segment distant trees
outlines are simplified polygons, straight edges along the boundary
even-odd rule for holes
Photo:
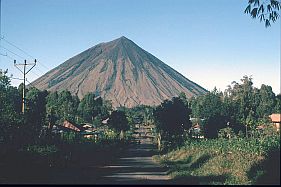
[[[243,13],[250,14],[252,18],[259,18],[260,22],[265,22],[265,27],[269,27],[271,24],[271,22],[275,22],[279,17],[279,15],[278,13],[281,8],[281,1],[279,0],[248,0],[248,5]]]
[[[248,131],[255,128],[256,126],[267,123],[269,120],[269,115],[274,112],[278,112],[277,108],[280,106],[280,101],[277,100],[281,96],[276,96],[272,90],[271,86],[261,85],[260,89],[253,87],[252,77],[245,76],[241,79],[241,83],[234,82],[226,89],[224,93],[219,92],[215,89],[211,92],[199,97],[191,99],[190,103],[192,109],[192,113],[193,117],[204,119],[204,130],[205,136],[209,138],[213,138],[217,137],[219,130],[227,126],[227,123],[236,133],[243,130],[248,136]]]
[[[193,117],[195,117],[199,119],[203,119],[204,129],[205,136],[208,138],[212,138],[217,137],[218,132],[220,129],[225,127],[227,123],[230,119],[229,118],[226,110],[227,108],[226,104],[223,101],[223,96],[222,92],[219,92],[215,87],[214,90],[206,94],[195,99],[191,99],[191,105]]]
[[[79,104],[78,109],[78,113],[84,123],[85,122],[92,123],[96,120],[101,121],[101,119],[105,119],[105,118],[109,117],[109,114],[112,110],[112,106],[110,102],[109,101],[105,101],[100,97],[96,97],[94,93],[89,93],[87,94],[86,94]]]
[[[159,133],[161,137],[161,139],[167,142],[173,147],[182,143],[183,143],[184,137],[184,131],[190,128],[191,126],[190,116],[191,112],[190,107],[189,109],[187,101],[183,95],[181,96],[183,97],[175,97],[171,99],[173,100],[166,100],[159,105],[153,112],[155,120],[157,130]]]
[[[58,93],[58,102],[57,104],[59,105],[58,109],[59,117],[62,119],[66,119],[71,121],[75,121],[75,117],[77,114],[77,110],[79,103],[79,98],[76,96],[70,95],[72,94],[68,91],[64,90]]]
[[[95,95],[91,93],[88,94],[80,101],[78,97],[73,95],[68,91],[55,92],[51,93],[33,88],[26,89],[26,109],[24,115],[21,111],[22,101],[22,85],[20,85],[18,89],[10,85],[10,79],[7,75],[7,71],[0,70],[0,143],[11,143],[19,145],[23,145],[37,141],[42,132],[46,132],[48,138],[54,125],[61,124],[65,119],[76,123],[85,122],[100,124],[102,119],[108,118],[112,110],[112,106],[110,101],[105,101],[100,98],[95,98]],[[115,122],[116,129],[126,130],[126,120],[125,123],[117,124]],[[124,118],[118,113],[119,118],[117,119],[124,122]],[[46,131],[42,131],[46,127]],[[113,113],[113,118],[115,119]]]
[[[256,97],[256,101],[260,103],[258,104],[257,109],[257,115],[261,118],[267,117],[271,114],[273,113],[274,109],[275,106],[277,101],[276,101],[274,92],[272,90],[271,86],[269,86],[262,84],[260,89],[259,89]]]
[[[129,109],[124,109],[126,108],[120,109],[124,111],[125,111],[127,117],[130,125],[139,124],[143,123],[141,124],[149,125],[153,123],[153,107],[144,105],[140,105]]]
[[[119,133],[120,133],[120,138],[122,138],[124,131],[126,131],[130,129],[130,127],[124,111],[120,111],[116,110],[112,112],[109,118],[108,122],[108,126],[113,129]]]

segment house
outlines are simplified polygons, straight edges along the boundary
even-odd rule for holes
[[[82,126],[76,124],[67,120],[64,120],[63,124],[61,124],[61,126],[70,130],[77,132],[81,132],[85,130]]]
[[[280,130],[281,116],[281,114],[272,114],[268,117],[270,117],[273,124],[276,128],[277,132],[281,131]]]
[[[52,131],[53,133],[57,134],[61,134],[64,132],[74,132],[81,135],[85,138],[93,138],[97,139],[103,136],[105,131],[108,129],[107,125],[103,125],[103,126],[98,128],[89,123],[84,123],[79,125],[74,123],[67,120],[63,120],[65,121],[60,125],[54,125]]]

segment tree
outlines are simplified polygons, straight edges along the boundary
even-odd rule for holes
[[[19,127],[23,122],[23,116],[21,113],[21,98],[20,94],[16,88],[11,86],[10,83],[10,79],[7,75],[8,71],[2,71],[0,68],[0,142],[9,143],[13,142]]]
[[[79,104],[79,98],[76,96],[72,96],[70,92],[65,90],[61,91],[63,92],[58,93],[58,98],[57,103],[58,107],[57,107],[59,118],[61,121],[67,119],[65,120],[69,120],[75,122],[76,120],[77,113],[77,109]]]
[[[156,124],[157,131],[158,131],[161,137],[161,139],[167,141],[172,147],[182,144],[184,139],[183,140],[184,131],[190,128],[191,127],[191,123],[190,118],[191,110],[188,106],[182,99],[178,97],[175,97],[171,99],[173,100],[166,100],[159,105],[154,111],[154,116]]]
[[[80,116],[83,120],[85,122],[92,122],[94,119],[94,112],[95,98],[95,94],[91,93],[87,93],[89,94],[86,94],[79,104],[78,107],[78,112]]]
[[[281,113],[281,94],[278,94],[275,99],[276,103],[275,101],[276,104],[275,105],[274,111],[272,112],[277,113]]]
[[[51,93],[50,92],[46,98],[46,117],[48,126],[47,129],[47,136],[50,135],[52,129],[55,124],[58,123],[59,117],[59,112],[58,107],[59,109],[58,102],[58,94],[56,90],[55,92]]]
[[[271,26],[271,22],[276,22],[276,21],[279,17],[278,11],[281,9],[281,1],[279,0],[249,0],[248,3],[248,5],[243,13],[250,14],[252,18],[259,18],[260,22],[265,22],[265,27],[267,27]]]
[[[95,94],[93,93],[90,93],[86,94],[79,104],[78,108],[78,112],[79,114],[82,118],[84,122],[87,122],[92,123],[98,115],[101,120],[102,117],[106,117],[108,115],[107,110],[108,107],[110,107],[110,105],[103,105],[103,101],[101,97],[95,98]]]
[[[112,104],[110,100],[103,100],[102,107],[101,106],[101,111],[100,116],[101,114],[101,119],[105,119],[109,117],[111,112],[113,111],[112,106]]]
[[[45,122],[46,114],[46,98],[48,94],[49,93],[45,90],[46,91],[41,91],[36,88],[32,88],[27,92],[26,97],[26,103],[25,124],[23,125],[21,129],[23,133],[24,139],[28,142],[26,143],[33,142],[38,138],[43,126]]]
[[[108,126],[113,129],[119,133],[120,133],[120,138],[122,138],[123,131],[126,131],[130,129],[130,127],[124,111],[119,111],[117,110],[112,112],[108,121]]]
[[[257,109],[258,118],[263,118],[267,117],[272,114],[273,110],[274,112],[275,103],[276,103],[275,99],[275,95],[273,91],[271,86],[269,86],[262,84],[260,90],[259,88],[259,92],[257,95],[259,99],[259,101]]]
[[[193,100],[192,108],[194,108],[195,112],[194,116],[200,119],[204,119],[203,124],[204,131],[205,137],[210,138],[214,138],[218,136],[218,134],[219,130],[225,127],[228,121],[229,123],[230,119],[230,118],[226,110],[227,110],[227,106],[225,104],[223,100],[223,93],[218,91],[215,87],[214,90],[208,93]]]

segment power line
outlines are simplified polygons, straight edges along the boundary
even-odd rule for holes
[[[24,50],[17,46],[11,42],[4,38],[4,35],[3,38],[0,34],[2,40],[9,44],[10,45],[14,47],[28,56],[33,59],[35,59],[35,58]],[[50,68],[46,66],[40,61],[37,60],[37,64],[39,61],[40,65],[41,65],[48,70],[50,70]]]
[[[37,89],[39,89],[37,87],[33,85],[29,80],[28,82],[28,79],[25,80],[33,87]]]
[[[27,78],[26,77],[26,82],[27,82],[33,87],[39,89],[37,87],[33,85],[30,81],[29,82]],[[24,80],[24,79],[12,77],[8,77],[9,79],[22,80],[20,81]]]
[[[38,73],[32,72],[31,73],[35,75],[39,78],[41,76],[37,74]]]
[[[6,53],[5,55],[1,54],[1,55],[6,57],[14,61],[15,59],[10,56]]]
[[[52,68],[49,68],[46,66],[40,61],[38,61],[41,65],[42,66],[46,69],[49,70]]]
[[[12,51],[8,49],[1,45],[0,46],[1,47],[11,53],[17,56],[22,59],[23,59],[25,58]]]
[[[4,54],[0,52],[0,55],[3,56],[7,56],[7,52],[6,54]]]
[[[14,61],[15,59],[8,55],[7,53],[5,54],[0,53],[1,56],[4,56]],[[24,58],[15,53],[2,46],[0,47],[2,47],[8,51],[19,57],[23,59]],[[38,73],[32,72],[31,73],[35,75],[39,78],[41,76],[37,74]],[[40,73],[44,74],[44,72],[42,72],[39,68],[35,67]]]
[[[44,74],[46,74],[42,71],[37,67],[34,68],[40,72],[40,73]]]
[[[18,47],[12,43],[8,41],[3,37],[5,36],[1,37],[1,39],[12,46],[16,48],[28,56],[33,59],[35,59],[35,58],[26,52],[22,49]]]
[[[6,57],[12,60],[16,60],[14,59],[8,55],[6,55]]]

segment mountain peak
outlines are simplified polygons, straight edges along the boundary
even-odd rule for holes
[[[122,36],[118,39],[125,40],[130,40],[124,36]]]
[[[120,43],[119,42],[121,43],[126,42],[133,42],[131,40],[124,36],[122,36],[118,38],[112,41],[112,42],[116,43]]]
[[[111,100],[114,107],[122,106],[131,107],[143,104],[146,105],[158,105],[164,100],[177,96],[180,92],[184,92],[188,98],[198,95],[206,93],[206,90],[195,83],[189,80],[154,56],[141,48],[131,40],[122,35],[121,37],[109,42],[97,45],[71,58],[33,82],[32,84],[42,90],[46,89],[52,91],[69,90],[73,95],[77,95],[81,100],[87,93],[92,92],[107,100]]]

